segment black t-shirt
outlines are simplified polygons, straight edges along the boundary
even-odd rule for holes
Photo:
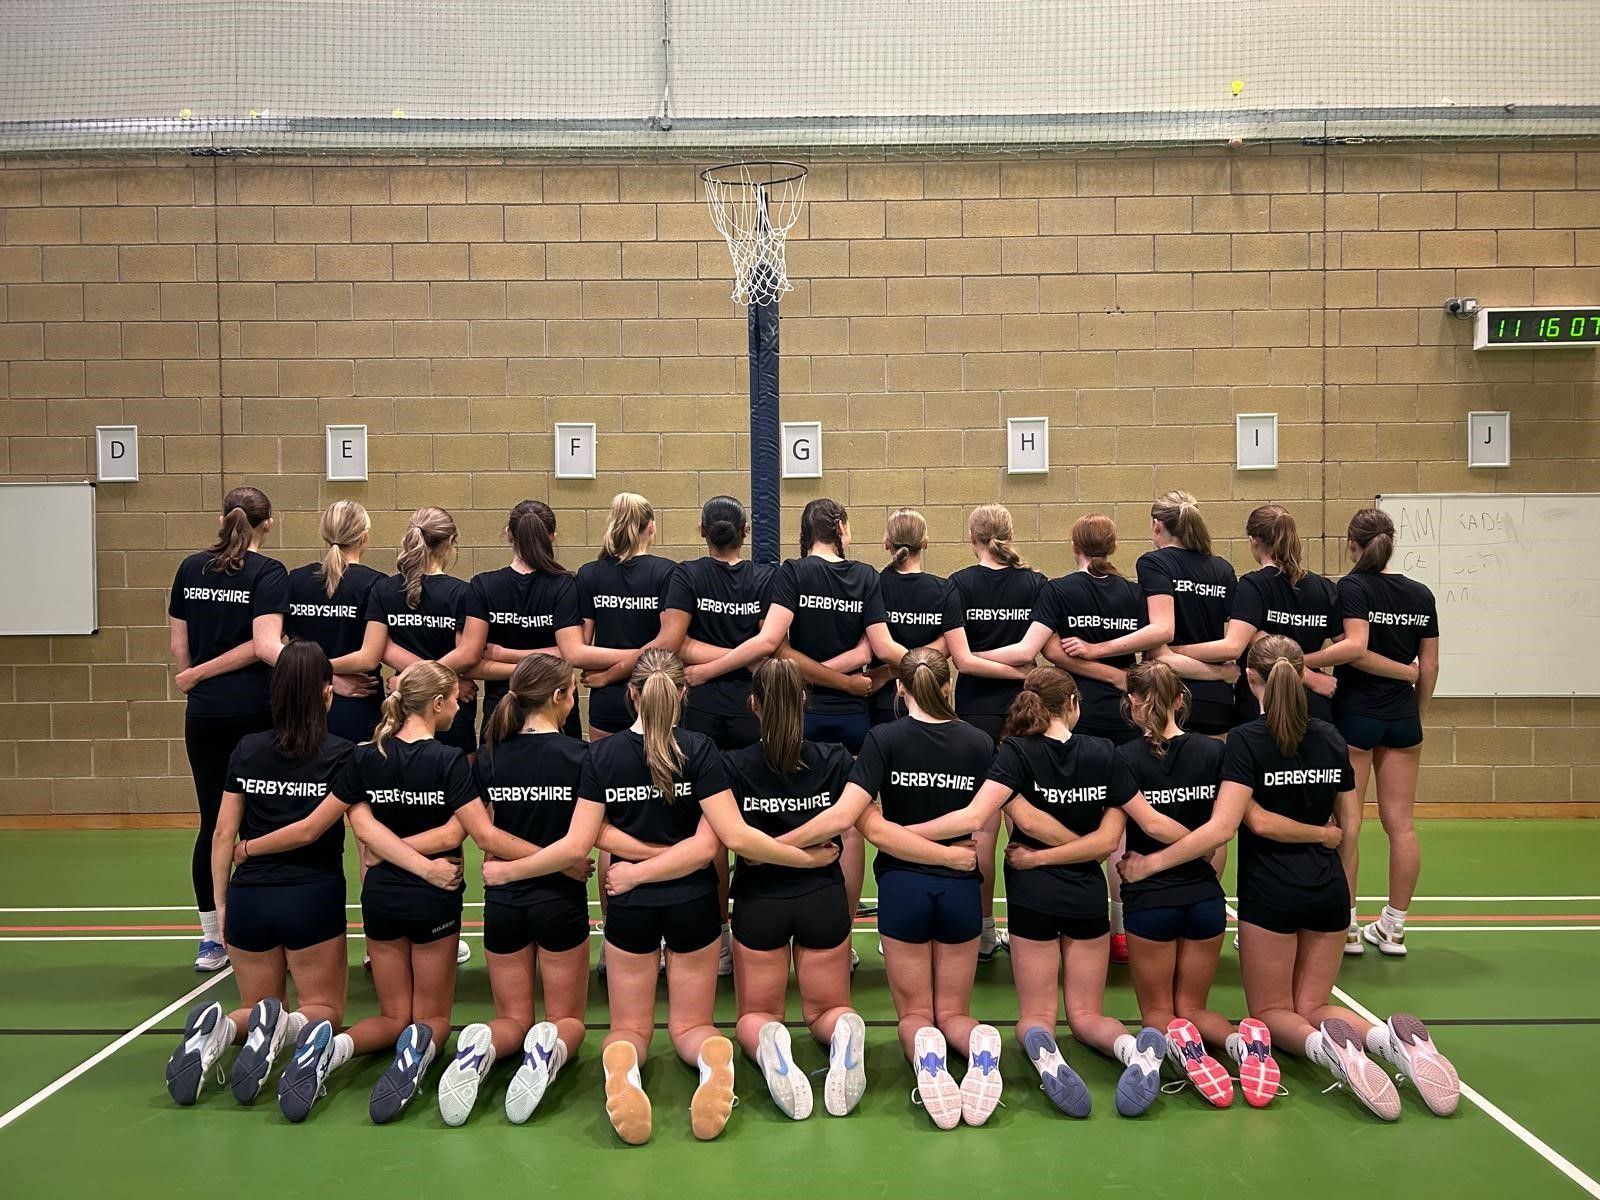
[[[847,559],[832,561],[815,554],[784,561],[774,576],[769,604],[787,609],[794,615],[788,638],[794,648],[820,664],[856,646],[869,626],[886,621],[878,573],[866,563]],[[865,713],[868,701],[827,687],[813,686],[808,691],[807,711],[834,714]]]
[[[1230,619],[1244,621],[1260,632],[1291,638],[1306,655],[1316,651],[1341,630],[1334,585],[1322,576],[1307,572],[1296,587],[1276,566],[1268,566],[1241,576],[1233,598]],[[1246,654],[1239,661],[1241,675],[1235,690],[1240,720],[1246,720],[1261,714],[1244,674]],[[1312,715],[1331,721],[1331,706],[1326,698],[1308,690],[1307,699]]]
[[[175,574],[169,600],[169,616],[186,622],[190,664],[199,665],[253,639],[253,620],[258,616],[287,613],[289,606],[288,575],[281,562],[249,550],[239,571],[227,575],[211,568],[212,556],[207,550],[186,556]],[[221,717],[262,713],[269,710],[270,667],[258,660],[240,669],[205,680],[187,694],[188,713],[196,716]]]
[[[1428,587],[1401,574],[1366,572],[1346,574],[1337,585],[1340,618],[1364,619],[1369,622],[1368,651],[1407,665],[1417,658],[1422,640],[1440,637],[1435,597]],[[1383,720],[1400,720],[1418,715],[1416,691],[1412,684],[1371,674],[1348,664],[1335,668],[1339,684],[1335,699],[1338,711]]]
[[[690,614],[688,636],[709,645],[731,649],[758,635],[765,615],[774,567],[745,560],[730,564],[707,556],[679,564],[668,583],[663,607]],[[710,714],[730,716],[747,715],[751,675],[746,668],[738,668],[689,691],[688,706]]]
[[[331,660],[360,650],[364,641],[367,623],[366,606],[370,592],[385,576],[362,563],[348,564],[332,597],[327,594],[320,561],[299,567],[289,573],[289,611],[285,621],[285,633],[293,637],[316,642]]]
[[[472,602],[488,624],[487,643],[513,650],[536,650],[555,647],[557,629],[580,626],[575,579],[571,576],[519,571],[510,566],[475,575],[470,583]],[[484,683],[484,712],[490,714],[509,688],[505,680],[491,680]]]
[[[1225,558],[1171,546],[1146,552],[1137,561],[1137,578],[1146,598],[1160,594],[1174,597],[1174,644],[1185,645],[1222,639],[1236,583],[1235,570]],[[1233,686],[1218,680],[1187,680],[1187,685],[1194,699],[1225,704],[1233,703]]]
[[[353,751],[352,743],[329,733],[311,759],[298,762],[282,750],[274,730],[245,736],[230,755],[223,791],[243,794],[243,814],[239,835],[242,840],[258,839],[309,816],[322,802]],[[232,886],[297,884],[329,877],[343,878],[343,822],[337,822],[312,844],[282,853],[248,858],[233,870]]]
[[[917,825],[966,807],[980,788],[993,756],[993,744],[988,735],[962,721],[928,722],[909,716],[870,729],[848,779],[879,799],[885,819],[903,826]],[[874,878],[881,877],[887,871],[901,869],[950,878],[979,878],[978,870],[959,871],[946,867],[906,862],[880,850],[874,861]],[[965,839],[946,839],[944,845]]]
[[[579,617],[594,622],[592,645],[611,649],[634,650],[642,648],[658,637],[666,590],[678,564],[654,554],[640,554],[627,559],[602,558],[581,565],[576,574]],[[591,721],[598,710],[612,725],[626,714],[626,680],[590,692]]]
[[[924,646],[940,638],[949,626],[947,598],[949,583],[945,578],[926,572],[899,572],[891,566],[882,570],[878,576],[889,636],[908,651]],[[877,720],[889,719],[894,712],[896,689],[892,680],[873,694],[871,707]]]
[[[373,586],[369,594],[365,614],[368,621],[384,624],[396,645],[424,660],[437,661],[455,649],[458,637],[464,630],[467,616],[486,619],[486,614],[473,598],[471,586],[464,580],[445,574],[423,575],[420,601],[414,610],[408,605],[403,575],[395,574],[386,577]]]
[[[992,568],[976,563],[951,575],[947,606],[947,628],[964,627],[970,651],[979,652],[1014,644],[1022,639],[1030,626],[1038,595],[1049,579],[1031,568],[1010,567]],[[956,687],[956,711],[962,715],[1003,716],[1022,687],[1018,681],[961,674]]]
[[[1224,743],[1203,735],[1184,733],[1168,742],[1163,757],[1156,758],[1144,738],[1121,746],[1118,752],[1144,797],[1154,810],[1193,831],[1207,822],[1214,811],[1225,751]],[[1126,908],[1137,909],[1187,905],[1222,895],[1221,886],[1209,861],[1203,858],[1184,863],[1135,883],[1124,883],[1121,894]],[[1127,823],[1126,844],[1128,852],[1147,855],[1158,852],[1169,845],[1145,833],[1130,815]]]
[[[1312,718],[1296,756],[1284,758],[1262,718],[1232,729],[1226,747],[1221,779],[1250,787],[1255,803],[1265,810],[1303,824],[1318,826],[1327,824],[1333,815],[1336,796],[1355,787],[1347,745],[1334,726]],[[1241,897],[1293,911],[1302,898],[1331,887],[1345,888],[1344,871],[1336,852],[1317,843],[1283,843],[1260,837],[1242,825],[1239,832],[1238,890]]]
[[[1058,637],[1074,637],[1097,645],[1141,630],[1148,621],[1144,596],[1137,584],[1119,575],[1097,576],[1081,569],[1047,583],[1040,591],[1031,620],[1049,626]],[[1122,692],[1113,686],[1088,677],[1074,676],[1079,691],[1083,721],[1097,730],[1120,728],[1124,723],[1121,713]],[[1123,671],[1135,664],[1136,656],[1128,653],[1100,660]]]
[[[575,808],[578,785],[588,746],[576,738],[558,733],[520,733],[498,743],[484,745],[478,752],[473,766],[477,791],[490,806],[494,826],[539,847],[547,847],[567,835]],[[503,885],[485,887],[486,898],[507,903],[525,903],[554,896],[583,903],[587,894],[584,883],[558,872]]]
[[[1008,738],[1001,744],[987,777],[1001,783],[1077,835],[1086,836],[1098,830],[1108,807],[1122,807],[1138,788],[1111,740],[1078,734],[1062,742],[1041,734]],[[1107,900],[1104,876],[1100,862],[1089,861],[1017,870],[1007,863],[1005,873],[1007,902],[1057,916],[1103,916]],[[1015,827],[1009,837],[1021,845],[1036,849],[1049,848]]]
[[[673,733],[687,760],[675,780],[674,795],[669,801],[655,788],[645,754],[643,735],[628,729],[609,736],[591,746],[581,774],[578,797],[605,804],[607,823],[645,843],[673,846],[695,835],[701,818],[701,801],[729,788],[721,756],[710,738],[679,727]],[[697,898],[716,890],[716,873],[709,864],[683,877],[645,884],[613,899],[609,903],[663,908]]]
[[[853,759],[843,746],[830,743],[801,742],[801,768],[789,776],[780,776],[767,765],[760,743],[724,755],[729,782],[746,823],[774,839],[801,827],[837,802],[850,773]],[[738,899],[749,895],[787,899],[805,895],[844,879],[838,861],[826,867],[800,869],[751,862],[740,858],[734,874],[730,894]]]
[[[338,799],[349,805],[367,803],[378,822],[402,840],[446,825],[455,812],[480,796],[464,753],[431,737],[408,743],[391,737],[383,743],[382,754],[374,744],[357,745],[333,788]],[[393,864],[381,862],[369,869],[366,884],[380,883],[431,889],[433,885]],[[428,857],[460,859],[459,848]]]

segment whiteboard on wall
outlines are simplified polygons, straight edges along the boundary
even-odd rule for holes
[[[8,577],[0,587],[0,635],[91,634],[98,630],[94,483],[0,483],[0,560]]]
[[[1435,593],[1440,619],[1441,668],[1436,695],[1448,697],[1543,697],[1600,695],[1600,494],[1492,494],[1381,495],[1377,503],[1396,524],[1396,550],[1390,567],[1424,583]]]

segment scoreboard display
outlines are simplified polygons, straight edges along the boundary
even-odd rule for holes
[[[1482,308],[1477,312],[1474,347],[1480,350],[1536,348],[1600,348],[1600,307],[1539,307],[1535,308]]]

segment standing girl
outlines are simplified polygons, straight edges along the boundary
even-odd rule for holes
[[[945,650],[944,629],[948,617],[947,604],[948,580],[923,570],[924,557],[928,546],[927,525],[921,512],[903,507],[890,514],[886,524],[884,546],[893,558],[879,575],[889,637],[907,650],[927,646]],[[873,690],[869,719],[874,726],[895,720],[901,715],[896,706],[895,670],[892,664],[877,663],[871,671]]]
[[[257,552],[272,525],[271,503],[261,490],[246,486],[232,489],[223,499],[219,537],[209,549],[186,557],[175,574],[168,605],[170,643],[178,689],[186,695],[185,742],[201,818],[191,856],[192,881],[202,933],[194,964],[197,971],[218,971],[228,963],[217,912],[210,856],[230,756],[242,737],[272,728],[268,681],[282,644],[283,615],[289,608],[288,576],[282,564]]]
[[[382,697],[382,680],[376,668],[360,671],[349,670],[346,662],[381,659],[383,629],[370,627],[365,617],[368,595],[384,576],[361,561],[370,537],[371,519],[362,504],[348,499],[335,501],[322,515],[321,536],[328,549],[321,561],[300,566],[289,573],[289,612],[284,624],[287,637],[315,641],[334,664],[334,700],[326,718],[330,731],[352,742],[367,741],[379,720]],[[362,654],[367,638],[377,639],[370,653]]]
[[[181,1041],[167,1064],[167,1088],[178,1104],[192,1105],[223,1049],[244,1034],[244,1044],[227,1078],[236,1101],[253,1103],[285,1042],[293,1043],[307,1023],[342,1019],[348,978],[342,829],[334,823],[312,844],[280,853],[262,853],[262,839],[302,819],[320,805],[353,749],[348,741],[327,732],[334,677],[325,654],[316,644],[300,640],[284,647],[270,683],[273,730],[245,736],[231,755],[210,861],[216,895],[227,897],[222,913],[227,947],[242,1005],[226,1017],[219,1001],[201,1002],[189,1015]],[[293,977],[299,1008],[285,1012],[286,980]],[[243,860],[235,869],[236,845]]]

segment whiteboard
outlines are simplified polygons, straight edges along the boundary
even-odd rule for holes
[[[95,518],[95,485],[91,483],[0,483],[0,562],[10,577],[0,587],[0,635],[91,634],[98,631]]]
[[[1382,495],[1377,502],[1396,524],[1396,549],[1390,567],[1428,585],[1436,595],[1441,631],[1441,667],[1436,695],[1451,697],[1540,697],[1600,695],[1600,494],[1474,494]]]

